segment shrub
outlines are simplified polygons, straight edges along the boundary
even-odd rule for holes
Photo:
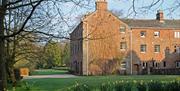
[[[125,81],[127,82],[123,81],[117,81],[113,82],[103,83],[100,87],[92,88],[87,85],[81,85],[77,83],[70,89],[68,90],[71,91],[137,91],[137,90],[139,91],[180,91],[180,82],[178,81],[170,81],[172,82],[164,81],[149,81],[151,82],[143,81],[135,81],[131,82]],[[134,89],[138,89],[136,90]]]
[[[152,81],[148,83],[148,91],[163,91],[163,84],[160,82],[156,81]]]
[[[146,83],[143,81],[141,81],[137,83],[136,86],[138,90],[139,91],[146,91],[147,89],[146,90],[147,87]]]
[[[114,90],[114,85],[112,83],[108,82],[107,84],[102,84],[100,88],[100,91],[112,91],[113,88]]]
[[[131,91],[132,85],[132,83],[128,82],[127,82],[124,84],[125,88],[124,86],[125,91]]]
[[[31,83],[24,81],[22,82],[22,86],[25,90],[26,91],[30,91],[32,89],[30,88],[34,88],[33,87],[35,83],[36,82]]]
[[[115,91],[123,91],[123,84],[120,80],[119,83],[117,80],[115,86]]]
[[[180,91],[180,83],[177,81],[174,81],[166,83],[166,91]]]
[[[81,84],[77,83],[71,88],[69,88],[69,91],[91,91],[89,87],[87,87],[89,86],[85,84],[83,85],[79,85]]]

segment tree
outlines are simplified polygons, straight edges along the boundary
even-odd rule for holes
[[[70,66],[70,43],[68,42],[66,42],[63,48],[62,56],[62,60],[63,66]]]
[[[82,5],[82,3],[80,2],[85,2],[87,1],[79,1],[69,0],[65,1],[49,0],[0,0],[0,53],[1,51],[0,58],[1,74],[0,74],[3,85],[2,88],[0,88],[2,91],[6,91],[7,89],[6,67],[5,67],[7,63],[7,58],[9,58],[7,54],[6,47],[6,42],[8,46],[9,40],[16,41],[11,39],[17,35],[25,36],[28,34],[22,34],[22,32],[30,33],[34,32],[33,33],[41,34],[41,37],[46,37],[42,35],[44,35],[52,37],[61,38],[65,38],[67,37],[57,36],[53,35],[55,34],[50,34],[49,30],[53,30],[53,28],[51,27],[50,26],[56,26],[56,27],[59,26],[55,24],[50,24],[53,22],[47,22],[53,20],[51,19],[57,16],[50,16],[50,14],[48,12],[52,11],[50,9],[54,8],[58,11],[58,15],[62,21],[57,22],[57,24],[60,22],[64,22],[67,21],[63,19],[61,12],[61,10],[57,7],[56,2],[63,3],[71,2],[75,4],[76,5]],[[14,17],[8,18],[7,16],[11,14],[13,16],[17,15],[17,17],[15,17],[19,19],[18,23],[14,26]],[[46,32],[38,30],[43,27]],[[49,18],[49,20],[45,20],[48,18]],[[50,6],[54,6],[55,7],[50,7]],[[5,26],[8,25],[9,25],[9,27]],[[49,25],[48,28],[46,26]],[[40,38],[43,39],[44,41],[44,38]],[[15,26],[16,28],[16,29],[14,28]],[[45,15],[47,16],[42,16]],[[38,21],[39,19],[39,23]]]
[[[46,51],[44,52],[46,57],[45,59],[46,61],[46,68],[51,68],[57,66],[61,66],[62,64],[61,53],[62,55],[61,49],[62,51],[61,47],[62,46],[57,43],[59,42],[55,42],[51,40],[45,45],[44,50]]]

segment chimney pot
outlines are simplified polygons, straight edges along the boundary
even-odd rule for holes
[[[96,10],[106,11],[107,9],[107,1],[105,0],[96,0]]]
[[[156,20],[158,20],[158,21],[163,23],[164,21],[164,15],[162,10],[158,10],[156,16]]]

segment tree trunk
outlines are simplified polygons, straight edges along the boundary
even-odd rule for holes
[[[0,89],[0,91],[6,91],[7,89],[7,78],[6,69],[5,65],[6,67],[5,62],[5,49],[4,51],[5,48],[4,41],[1,37],[0,40],[0,64],[1,76],[2,84],[1,82],[2,86]],[[1,30],[1,32],[2,32],[2,31]]]
[[[2,85],[0,89],[0,91],[6,91],[7,89],[7,77],[6,74],[7,76],[6,72],[6,68],[5,61],[6,63],[5,56],[5,46],[4,31],[4,21],[6,9],[6,6],[7,0],[3,0],[2,2],[2,6],[0,8],[0,64],[1,76],[0,80],[2,80],[0,84]]]
[[[9,67],[10,75],[12,83],[12,86],[15,87],[16,87],[16,80],[14,71],[14,67]]]

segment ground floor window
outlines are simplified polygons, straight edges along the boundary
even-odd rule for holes
[[[121,65],[121,70],[126,70],[126,62],[122,62]]]
[[[176,68],[180,68],[180,62],[176,62]]]
[[[166,67],[166,61],[163,62],[163,67]]]

